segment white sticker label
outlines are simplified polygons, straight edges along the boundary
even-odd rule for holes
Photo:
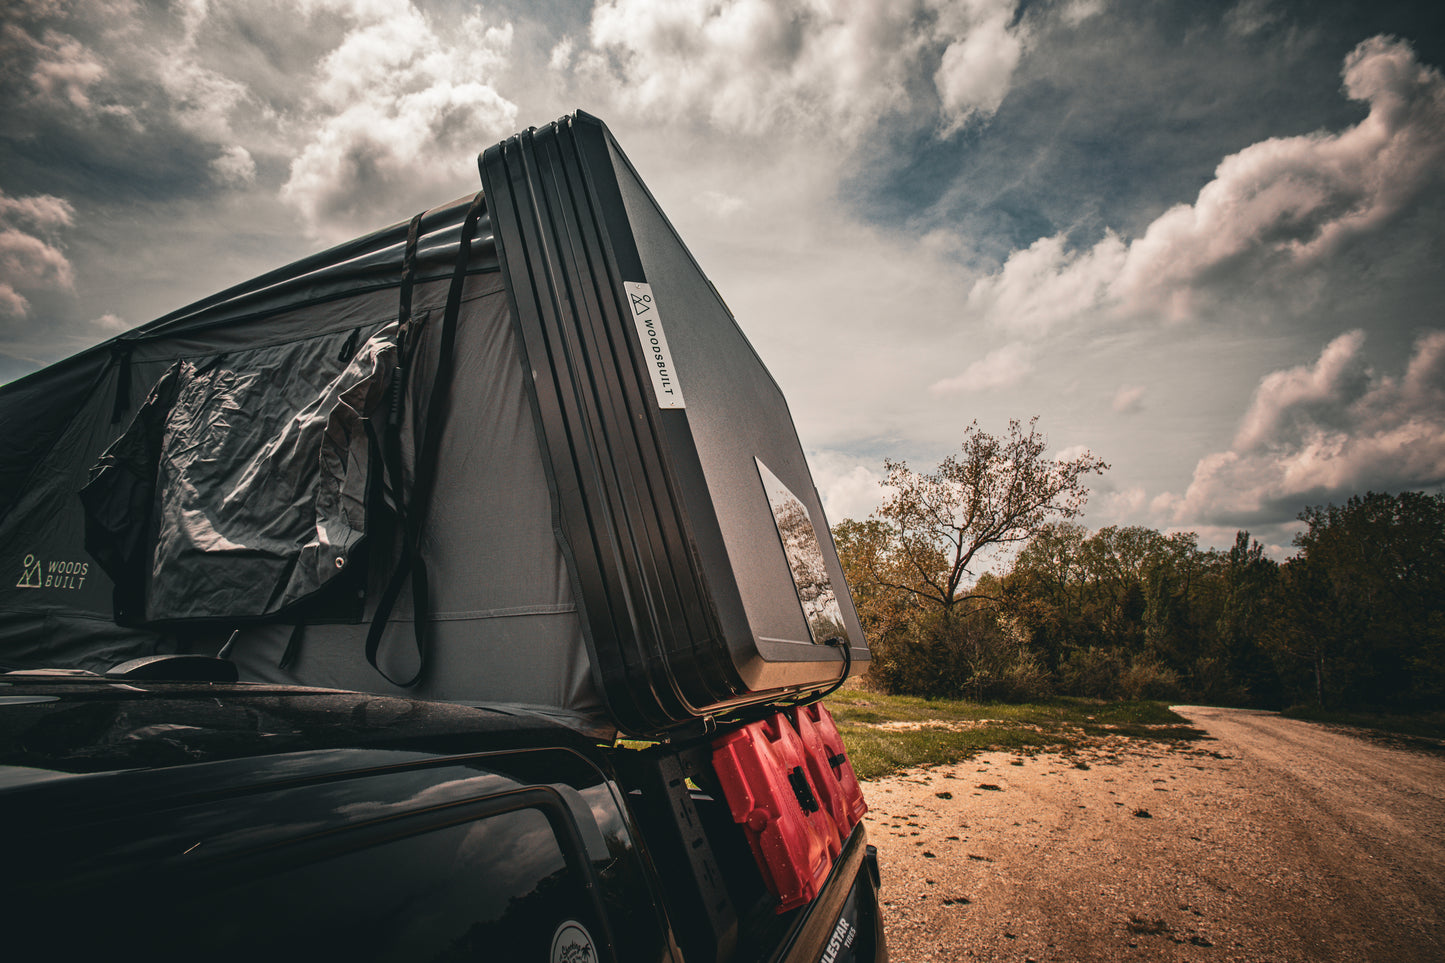
[[[658,404],[660,408],[684,408],[685,404],[663,328],[649,284],[627,281],[624,286],[640,342],[646,358]]]
[[[597,963],[596,949],[590,934],[582,924],[576,921],[569,920],[563,922],[554,933],[549,959],[551,963]]]

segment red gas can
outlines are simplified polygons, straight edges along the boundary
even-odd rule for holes
[[[779,913],[807,904],[818,895],[841,848],[840,839],[810,775],[807,754],[798,733],[782,712],[720,736],[713,744],[713,764],[734,820],[742,825],[762,875],[771,892],[779,899]]]
[[[842,839],[846,839],[868,809],[862,791],[852,766],[846,755],[841,738],[831,714],[820,702],[791,709],[787,712],[806,748],[811,775],[818,789],[825,808],[830,814]]]

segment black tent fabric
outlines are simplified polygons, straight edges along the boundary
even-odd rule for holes
[[[479,158],[483,191],[234,287],[0,389],[0,567],[0,668],[107,668],[136,655],[227,650],[245,679],[540,708],[590,731],[660,732],[720,713],[824,689],[846,668],[836,645],[848,645],[858,670],[868,655],[785,401],[723,304],[602,124],[582,113],[507,140]]]
[[[115,584],[115,617],[152,624],[207,619],[250,619],[276,615],[323,591],[345,570],[366,532],[374,444],[367,431],[367,418],[380,408],[397,355],[397,325],[391,322],[356,349],[360,327],[337,348],[322,337],[231,353],[202,364],[183,359],[166,371],[121,437],[102,454],[80,496],[87,513],[86,549]]]

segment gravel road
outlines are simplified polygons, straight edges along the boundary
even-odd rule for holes
[[[897,963],[962,960],[1445,961],[1445,756],[1378,744],[1348,731],[1245,710],[1175,707],[1209,736],[1196,742],[1168,744],[1109,736],[1066,756],[990,753],[950,766],[910,772],[868,784],[868,833],[880,851],[890,956]]]

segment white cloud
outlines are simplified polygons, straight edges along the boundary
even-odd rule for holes
[[[575,51],[575,42],[569,37],[563,39],[554,46],[549,56],[548,65],[551,70],[560,72],[569,68],[572,64]]]
[[[252,95],[247,83],[212,68],[209,56],[199,46],[200,35],[213,15],[222,13],[225,7],[220,3],[214,11],[209,0],[185,0],[178,9],[182,37],[148,51],[156,78],[169,95],[168,109],[172,119],[184,129],[209,142],[221,144],[235,141],[237,136],[232,126],[232,116]]]
[[[1135,524],[1145,510],[1148,500],[1144,487],[1132,486],[1121,490],[1101,493],[1090,507],[1090,517],[1101,522],[1119,524]]]
[[[64,199],[48,195],[11,197],[0,191],[0,313],[13,317],[26,317],[31,303],[24,292],[42,290],[71,290],[74,285],[74,272],[70,262],[54,241],[54,234],[61,228],[70,227],[73,219],[73,207]]]
[[[104,50],[68,32],[70,24],[81,24],[89,34],[99,34],[103,44],[105,31],[123,11],[100,0],[82,3],[8,3],[0,33],[0,62],[7,75],[6,105],[38,107],[46,116],[74,121],[78,117],[90,119],[102,116],[132,121],[129,108],[109,102],[115,77]]]
[[[232,145],[224,150],[219,156],[211,160],[210,165],[213,174],[219,183],[229,186],[247,186],[253,184],[256,178],[256,167],[254,159],[247,149],[239,145]]]
[[[10,197],[0,190],[0,223],[19,221],[43,230],[69,226],[73,223],[74,209],[68,201],[52,195],[37,195],[25,197]]]
[[[0,316],[23,317],[27,315],[29,310],[29,301],[15,290],[13,286],[8,283],[0,282]]]
[[[1164,213],[1127,244],[1111,233],[1088,249],[1071,249],[1062,234],[1047,238],[1011,255],[1001,271],[977,281],[969,301],[997,324],[1038,329],[1080,318],[1103,308],[1117,315],[1181,320],[1197,316],[1208,292],[1238,290],[1253,284],[1291,283],[1356,239],[1378,233],[1428,191],[1439,187],[1445,167],[1445,80],[1438,70],[1419,63],[1408,43],[1377,36],[1358,45],[1344,61],[1344,90],[1350,98],[1370,104],[1368,117],[1344,131],[1264,140],[1225,158],[1192,204],[1179,204]]]
[[[1015,342],[990,352],[983,358],[972,363],[959,375],[938,381],[930,386],[930,392],[937,395],[1005,388],[1019,383],[1033,370],[1032,353],[1026,344]]]
[[[742,199],[733,195],[714,190],[706,190],[697,195],[697,200],[702,207],[717,217],[725,219],[730,217],[742,210],[746,205]]]
[[[1273,0],[1241,0],[1225,14],[1225,23],[1230,32],[1240,36],[1251,36],[1283,20],[1283,13],[1274,7]]]
[[[1263,448],[1276,441],[1283,423],[1291,414],[1308,413],[1311,409],[1335,405],[1352,387],[1363,383],[1365,375],[1360,353],[1366,337],[1362,330],[1354,330],[1341,335],[1327,345],[1316,364],[1272,372],[1262,380],[1231,446],[1237,451],[1250,451]]]
[[[68,289],[73,286],[74,279],[72,267],[64,254],[55,246],[39,238],[13,228],[0,229],[0,270],[6,278],[23,286]]]
[[[860,520],[867,518],[878,508],[888,490],[881,485],[883,477],[879,469],[881,461],[864,461],[834,451],[809,451],[808,458],[811,472],[830,524],[836,524],[845,518]]]
[[[933,78],[941,101],[945,135],[958,130],[975,120],[992,116],[998,109],[1009,90],[1026,42],[1026,32],[1020,27],[1010,27],[1014,12],[1012,2],[992,4],[977,2],[969,5],[983,14],[964,35],[947,46]]]
[[[1292,514],[1309,502],[1371,489],[1396,490],[1430,487],[1445,483],[1445,331],[1430,332],[1417,340],[1403,377],[1380,376],[1364,369],[1360,354],[1365,338],[1356,330],[1331,341],[1314,365],[1272,373],[1263,379],[1231,449],[1202,457],[1184,496],[1162,495],[1154,505],[1179,523],[1214,522],[1235,524]]]
[[[1028,248],[1012,254],[999,272],[980,279],[973,285],[968,298],[969,308],[995,324],[1024,330],[1043,331],[1063,323],[1079,320],[1101,308],[1108,300],[1110,286],[1122,271],[1129,252],[1122,240],[1111,232],[1090,250],[1069,250],[1062,235],[1040,239]]]
[[[1086,445],[1076,444],[1061,449],[1055,453],[1053,457],[1056,462],[1066,462],[1091,453],[1091,450]]]
[[[433,11],[409,0],[191,0],[158,6],[88,0],[85,4],[33,10],[0,32],[0,57],[23,90],[25,103],[55,114],[85,114],[90,122],[111,121],[149,132],[137,149],[153,149],[178,170],[203,157],[201,172],[219,186],[276,191],[316,236],[351,235],[403,214],[407,207],[452,197],[474,185],[476,149],[513,132],[518,125],[516,104],[497,92],[498,78],[509,65],[513,28],[477,12]],[[286,182],[257,184],[258,170],[279,170],[289,160]]]
[[[1121,385],[1115,393],[1112,403],[1112,408],[1116,413],[1125,414],[1134,414],[1140,412],[1143,407],[1143,398],[1146,392],[1145,387],[1134,385]]]
[[[408,3],[378,3],[364,9],[342,41],[322,62],[307,114],[314,132],[291,165],[289,177],[281,191],[282,199],[296,208],[316,234],[346,234],[374,223],[376,195],[403,193],[423,196],[446,185],[471,184],[476,144],[498,140],[517,127],[517,107],[486,82],[506,61],[512,38],[511,25],[489,26],[477,15],[466,16],[456,28],[439,34],[428,18]]]
[[[159,78],[170,96],[170,115],[181,127],[210,142],[223,143],[236,137],[231,120],[233,114],[251,95],[246,84],[210,69],[194,59],[196,52],[192,49],[187,57],[165,53],[159,72]]]
[[[52,108],[72,108],[85,112],[92,111],[91,90],[105,75],[105,69],[91,50],[73,37],[53,30],[46,30],[37,41],[17,27],[12,35],[22,35],[33,47],[35,60],[29,77],[35,99]]]
[[[931,0],[681,0],[661,5],[644,0],[601,0],[594,9],[589,33],[594,53],[578,60],[579,70],[592,73],[593,82],[616,85],[623,106],[649,118],[689,124],[700,119],[725,132],[748,135],[802,133],[850,143],[885,115],[919,109],[936,110],[946,132],[995,112],[1007,92],[1023,49],[1023,27],[1013,26],[1016,0],[971,0],[962,4]]]
[[[1061,15],[1064,23],[1071,27],[1075,27],[1087,20],[1103,12],[1104,5],[1103,0],[1072,0],[1063,9]]]

